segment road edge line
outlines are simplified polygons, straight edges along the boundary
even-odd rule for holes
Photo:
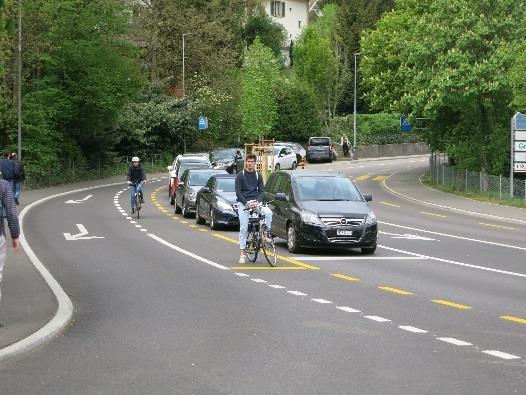
[[[0,350],[0,362],[3,362],[18,355],[28,351],[46,342],[63,330],[70,321],[73,314],[73,304],[71,300],[60,285],[32,250],[27,241],[23,229],[23,222],[26,214],[33,208],[50,200],[72,194],[80,192],[114,186],[124,185],[124,182],[105,184],[72,190],[48,196],[31,203],[25,207],[19,214],[20,234],[19,238],[23,249],[32,264],[42,277],[55,296],[58,306],[57,311],[52,319],[41,328],[27,337],[1,349]]]

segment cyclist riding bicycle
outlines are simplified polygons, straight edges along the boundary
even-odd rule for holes
[[[262,177],[256,170],[256,155],[250,154],[245,157],[245,169],[238,174],[235,181],[235,186],[238,205],[238,214],[240,225],[239,239],[240,253],[239,263],[244,265],[245,261],[244,251],[246,246],[249,220],[249,212],[245,209],[257,209],[260,213],[264,215],[264,221],[267,231],[266,237],[270,238],[270,233],[272,218],[272,211],[267,207],[261,205],[264,193],[264,185]]]
[[[146,180],[146,176],[144,171],[140,163],[140,159],[136,156],[132,158],[132,165],[128,168],[127,181],[130,186],[131,206],[131,213],[134,214],[135,212],[135,193],[140,192],[141,202],[144,203],[143,192],[143,185]]]

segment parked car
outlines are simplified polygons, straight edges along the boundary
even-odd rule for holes
[[[175,195],[177,186],[179,182],[180,178],[186,169],[191,168],[198,168],[196,167],[205,168],[211,168],[211,166],[207,156],[200,154],[186,154],[180,155],[175,159],[173,166],[168,166],[170,183],[169,184],[169,192],[170,204],[175,204]]]
[[[270,160],[268,165],[270,171],[272,168],[273,165],[276,172],[277,171],[286,169],[290,169],[294,170],[297,166],[297,159],[296,155],[289,146],[281,146],[277,145],[279,146],[274,146],[274,150],[273,155],[274,156],[273,163]]]
[[[210,224],[211,229],[216,229],[220,226],[239,226],[239,221],[237,211],[235,185],[236,174],[221,174],[212,176],[204,187],[197,193],[196,204],[196,224],[203,224],[208,221]]]
[[[244,169],[244,150],[240,148],[220,148],[214,150],[210,152],[209,157],[212,167],[216,169],[225,169],[229,173],[234,174]],[[241,153],[241,158],[236,160],[236,154],[239,150],[240,155]]]
[[[227,174],[225,170],[221,170],[197,168],[192,168],[185,170],[176,189],[175,206],[175,213],[182,213],[183,217],[188,217],[196,211],[196,196],[199,190],[206,185],[210,177],[217,174]]]
[[[333,145],[332,141],[330,137],[311,137],[309,140],[306,151],[306,158],[308,162],[317,161],[327,160],[332,162],[334,154],[333,149]]]
[[[296,252],[303,246],[352,247],[358,247],[366,254],[372,254],[376,251],[377,235],[377,222],[376,217],[367,202],[373,200],[371,195],[362,195],[354,183],[342,174],[333,172],[272,172],[267,182],[265,190],[265,201],[270,202],[269,206],[273,212],[272,234],[286,239],[289,251]]]
[[[284,142],[276,141],[273,146],[289,146],[296,155],[297,159],[297,164],[299,164],[303,158],[305,160],[306,152],[305,148],[298,143],[292,142]]]

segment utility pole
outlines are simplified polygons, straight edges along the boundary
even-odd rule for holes
[[[356,134],[357,130],[356,129],[357,107],[357,57],[361,54],[358,52],[354,54],[354,101],[353,122],[353,148],[352,157],[354,160],[354,154],[356,147],[357,141]]]
[[[22,116],[21,99],[22,69],[22,0],[19,0],[18,3],[18,73],[17,96],[17,111],[18,121],[17,144],[17,152],[18,160],[22,160],[21,138],[22,130]]]
[[[182,96],[184,100],[185,98],[185,36],[193,34],[188,32],[189,33],[183,33],[182,36]],[[186,138],[184,134],[183,135],[183,153],[186,153]]]

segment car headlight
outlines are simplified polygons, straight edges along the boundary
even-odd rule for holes
[[[226,201],[222,199],[218,199],[217,202],[219,209],[226,211],[233,211],[233,209],[232,204],[231,204]]]
[[[323,225],[323,224],[317,215],[311,212],[306,211],[302,211],[300,214],[302,221],[307,224],[314,225]]]
[[[196,194],[194,193],[190,193],[187,195],[187,199],[190,201],[195,201],[196,199]]]
[[[376,225],[377,223],[377,218],[373,211],[370,211],[367,216],[366,221],[365,220],[366,225]]]

